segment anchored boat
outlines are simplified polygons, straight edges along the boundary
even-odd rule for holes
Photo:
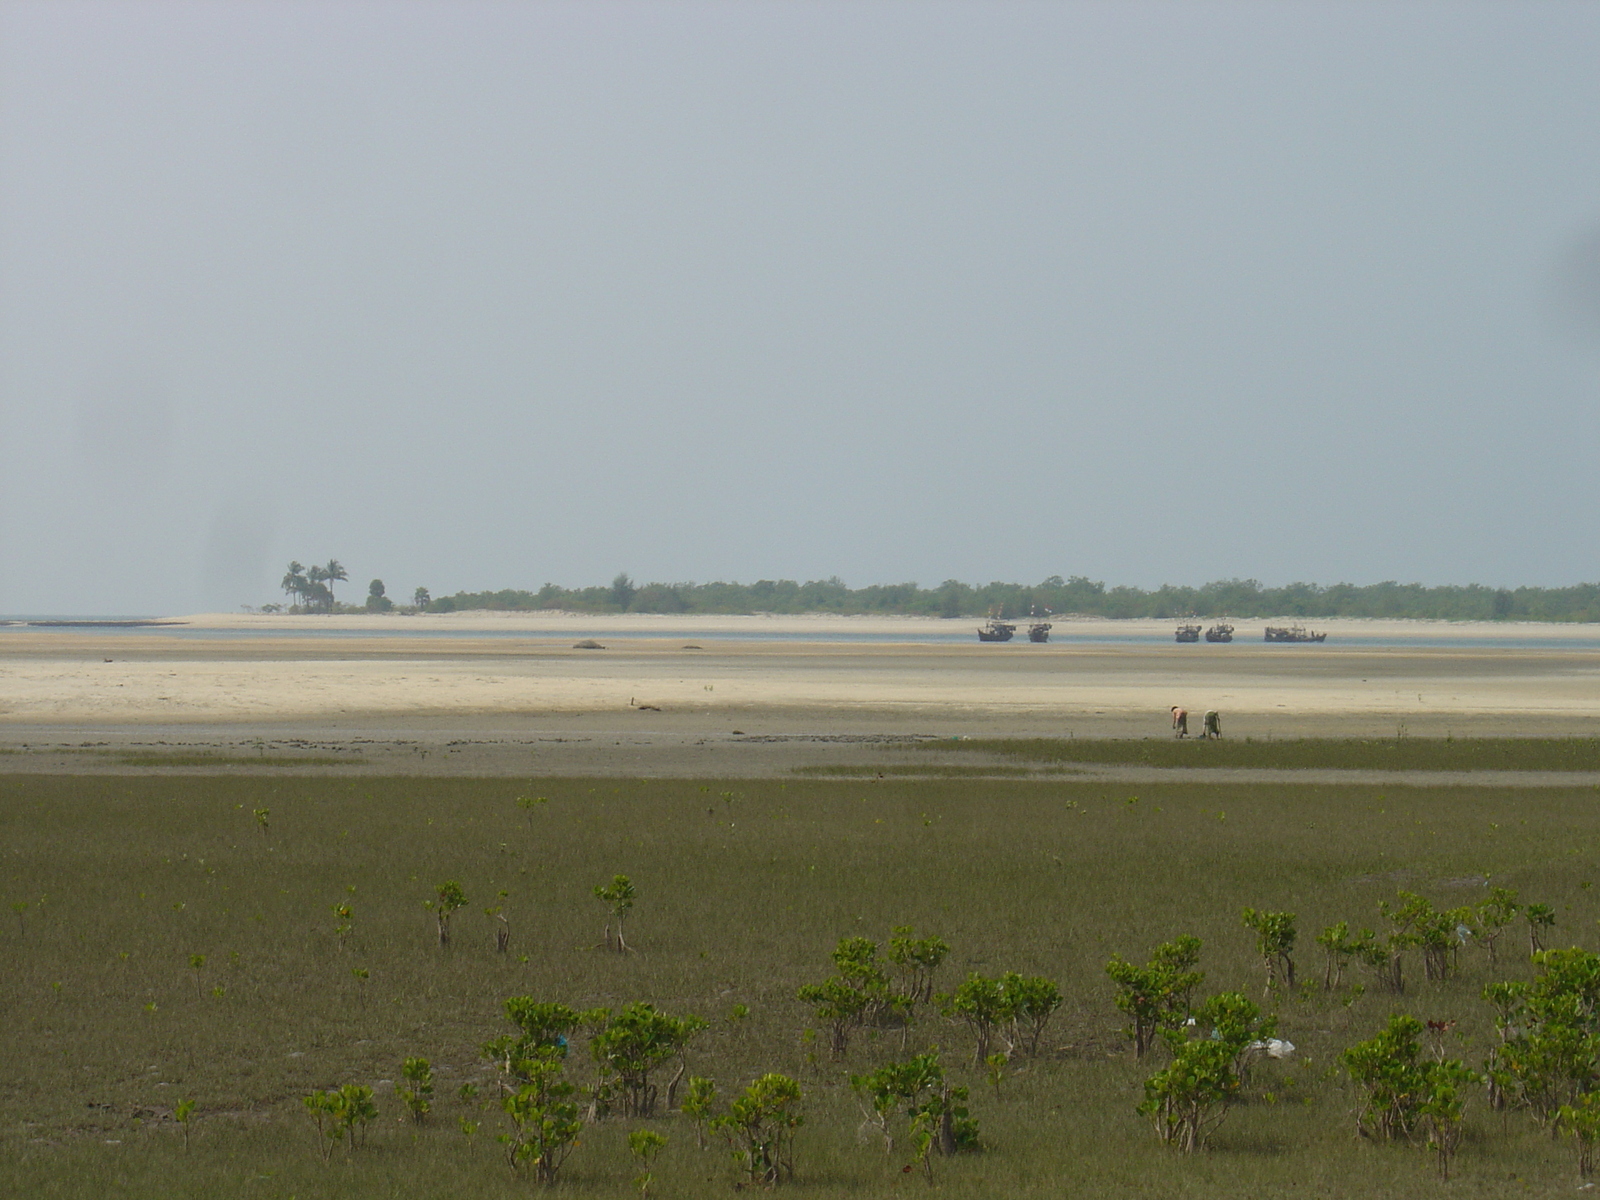
[[[1196,643],[1200,640],[1201,628],[1200,624],[1182,624],[1177,627],[1175,634],[1175,641],[1179,643]]]
[[[1205,631],[1205,640],[1209,643],[1227,643],[1233,641],[1234,626],[1226,623],[1216,623]]]
[[[1044,643],[1049,641],[1049,633],[1052,628],[1051,623],[1043,618],[1050,616],[1050,610],[1047,609],[1041,614],[1036,606],[1030,609],[1030,617],[1031,623],[1028,630],[1028,636],[1031,643]]]
[[[1270,643],[1323,643],[1327,636],[1326,632],[1312,632],[1299,624],[1286,627],[1266,626],[1263,640]]]
[[[978,637],[981,642],[1005,642],[1011,640],[1015,633],[1017,628],[1015,624],[1006,623],[995,617],[991,617],[986,624],[978,629]]]

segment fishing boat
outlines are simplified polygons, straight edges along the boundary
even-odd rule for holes
[[[1046,618],[1050,615],[1050,610],[1045,609],[1042,614],[1036,606],[1030,609],[1030,623],[1028,631],[1028,637],[1031,643],[1046,643],[1049,639],[1049,635],[1052,625]]]
[[[1005,642],[1011,640],[1016,631],[1016,625],[1004,622],[997,618],[991,617],[984,626],[977,630],[980,642]]]
[[[1271,643],[1323,643],[1327,636],[1326,632],[1314,632],[1299,624],[1285,627],[1266,626],[1263,641]]]
[[[1180,624],[1175,631],[1175,641],[1179,643],[1196,643],[1200,640],[1201,630],[1201,624]]]
[[[1234,626],[1227,623],[1217,623],[1205,630],[1205,640],[1209,643],[1227,643],[1233,641]]]

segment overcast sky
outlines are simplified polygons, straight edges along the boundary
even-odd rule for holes
[[[392,594],[637,579],[1038,580],[1057,572],[1145,586],[1223,578],[1560,584],[1600,578],[1600,4],[806,3],[49,3],[0,4],[0,612],[179,612],[273,601],[287,560],[345,562],[353,600],[379,575]]]

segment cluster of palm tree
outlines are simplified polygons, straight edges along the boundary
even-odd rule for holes
[[[291,597],[293,608],[303,612],[334,612],[335,599],[331,584],[349,579],[346,570],[335,558],[324,565],[306,567],[296,561],[291,561],[280,585],[284,592]]]

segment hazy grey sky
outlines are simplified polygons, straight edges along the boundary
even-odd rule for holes
[[[47,3],[0,5],[0,612],[178,611],[271,601],[287,559],[344,561],[352,600],[378,575],[397,593],[610,580],[843,576],[849,583],[1085,575],[1141,585],[1221,578],[1558,584],[1600,576],[1600,4],[821,3]]]

